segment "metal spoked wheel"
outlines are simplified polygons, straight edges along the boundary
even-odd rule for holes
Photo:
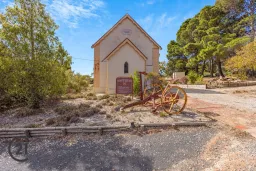
[[[150,88],[146,88],[144,89],[143,98],[144,99],[156,93],[158,93],[159,98],[158,96],[158,98],[153,98],[155,99],[150,100],[143,104],[145,106],[153,106],[155,102],[155,105],[160,105],[161,103],[161,99],[160,99],[162,92],[163,89],[162,88],[160,85],[156,84],[157,85],[152,85],[152,87]]]
[[[165,112],[171,115],[172,114],[177,114],[181,113],[184,109],[186,105],[187,101],[187,95],[185,91],[181,88],[177,86],[170,86],[169,88],[165,89],[165,90],[162,95],[161,102],[161,104]]]
[[[11,142],[9,144],[8,148],[8,152],[12,159],[13,159],[19,162],[24,162],[28,160],[28,156],[26,155],[28,155],[27,150],[29,141],[27,137],[26,139],[25,137],[23,138],[13,138]]]

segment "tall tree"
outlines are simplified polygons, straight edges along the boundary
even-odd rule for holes
[[[39,102],[46,97],[58,95],[62,93],[67,85],[67,80],[66,71],[70,69],[71,61],[71,57],[63,47],[55,34],[58,27],[50,16],[45,10],[45,6],[38,0],[15,0],[14,5],[7,7],[5,13],[0,14],[0,69],[1,71],[0,76],[4,81],[0,83],[0,88],[11,94],[24,98],[31,106],[36,108],[39,107]]]
[[[226,26],[228,27],[241,36],[248,35],[250,35],[251,41],[254,41],[255,37],[256,27],[256,1],[254,0],[216,0],[216,6],[220,7],[226,14],[226,21],[230,24]]]
[[[188,59],[187,67],[194,68],[197,73],[199,73],[199,65],[201,68],[200,74],[203,75],[206,67],[206,63],[209,62],[211,63],[211,74],[213,77],[213,64],[216,63],[218,67],[218,72],[221,77],[224,77],[224,74],[222,70],[222,64],[226,59],[234,54],[234,50],[238,47],[248,42],[248,36],[242,32],[244,32],[244,25],[243,28],[241,23],[238,28],[238,20],[228,20],[229,17],[227,12],[224,11],[221,7],[216,5],[217,6],[205,6],[197,15],[192,18],[185,21],[182,25],[177,33],[177,41],[180,45],[184,54]]]
[[[167,58],[169,61],[166,66],[168,69],[169,73],[177,72],[181,72],[181,71],[185,72],[186,71],[186,67],[187,59],[183,52],[183,50],[181,46],[175,41],[172,40],[167,46]]]

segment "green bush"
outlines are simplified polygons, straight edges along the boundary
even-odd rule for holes
[[[139,95],[140,91],[140,79],[139,74],[136,70],[132,76],[133,80],[133,92],[135,96]]]
[[[203,80],[203,76],[201,76],[194,71],[190,71],[187,76],[188,78],[188,83],[191,84],[202,84]]]
[[[81,93],[79,92],[87,90],[88,87],[91,81],[91,77],[88,75],[82,75],[78,73],[77,74],[71,73],[70,76],[70,78],[67,91],[69,92],[67,93]]]

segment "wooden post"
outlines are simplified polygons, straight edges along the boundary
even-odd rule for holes
[[[25,134],[27,138],[31,138],[31,135],[29,130],[25,130]]]

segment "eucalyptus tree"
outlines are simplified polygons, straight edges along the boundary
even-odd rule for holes
[[[59,95],[64,92],[67,85],[67,70],[70,69],[71,61],[71,57],[62,45],[55,33],[58,27],[50,16],[45,10],[45,5],[40,2],[40,0],[15,0],[14,5],[7,7],[4,13],[0,14],[0,77],[2,80],[0,84],[0,88],[8,93],[22,98],[28,102],[34,108],[39,107],[39,101],[45,98]]]

